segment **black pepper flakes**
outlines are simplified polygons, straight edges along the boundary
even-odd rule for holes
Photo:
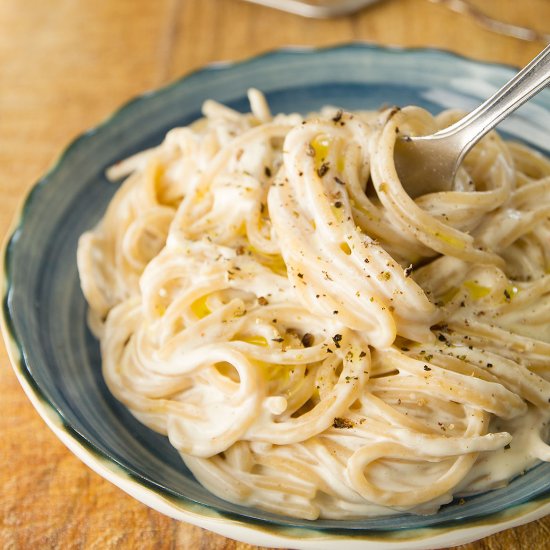
[[[308,348],[312,346],[314,342],[314,336],[310,333],[306,333],[302,336],[301,341],[302,345],[306,348]]]
[[[367,355],[365,351],[361,351],[359,355],[359,358],[362,358],[366,356]]]
[[[345,187],[345,182],[343,181],[339,178],[335,176],[334,179],[336,183],[340,185],[344,185]]]
[[[271,177],[272,176],[272,172],[270,168],[271,167],[265,166],[264,168],[264,172],[267,177]]]
[[[342,339],[342,335],[340,334],[335,334],[332,338],[336,348],[341,348],[340,343]]]
[[[336,113],[334,117],[333,116],[332,121],[336,123],[340,121],[342,117],[343,113],[343,110],[341,109],[339,109]]]
[[[319,168],[318,167],[317,173],[319,177],[323,177],[328,171],[329,169],[329,164],[325,162],[324,163],[323,162]]]
[[[334,203],[334,207],[337,208],[341,208],[343,205],[341,201],[337,201]]]
[[[261,296],[259,298],[258,296],[258,301],[259,305],[263,306],[268,305],[269,302],[268,301],[265,297]]]
[[[354,427],[354,423],[350,420],[345,418],[335,417],[333,423],[333,427],[339,429],[350,429]]]
[[[432,370],[429,366],[425,364],[423,367],[424,371],[430,371]]]

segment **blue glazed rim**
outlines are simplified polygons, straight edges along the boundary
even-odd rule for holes
[[[64,151],[50,169],[29,192],[14,223],[14,229],[5,244],[2,314],[2,328],[14,369],[34,405],[52,428],[63,441],[72,440],[88,454],[91,462],[98,461],[117,470],[118,475],[125,477],[133,484],[147,489],[182,510],[207,517],[222,517],[231,522],[244,523],[248,526],[286,536],[302,538],[333,536],[339,538],[352,536],[356,539],[377,540],[388,538],[401,540],[422,539],[446,531],[486,525],[494,526],[504,521],[509,522],[529,512],[547,507],[550,503],[550,488],[496,512],[487,514],[472,514],[467,518],[456,517],[445,521],[438,521],[438,515],[431,516],[432,520],[413,528],[394,526],[387,528],[349,528],[337,526],[330,522],[325,526],[318,522],[297,522],[289,518],[259,518],[218,509],[192,500],[142,475],[127,464],[122,463],[103,451],[97,444],[84,436],[68,422],[62,409],[55,404],[32,375],[30,366],[27,361],[24,338],[18,334],[13,322],[10,298],[15,283],[11,276],[13,255],[17,249],[18,240],[24,230],[27,212],[43,186],[47,185],[74,150],[85,146],[97,133],[121,120],[126,112],[134,105],[150,98],[160,96],[206,74],[233,70],[281,56],[318,56],[338,51],[363,52],[367,55],[374,55],[378,52],[391,55],[410,56],[426,53],[463,62],[483,68],[491,67],[511,69],[506,65],[473,61],[461,55],[430,48],[420,48],[380,47],[359,42],[335,47],[323,48],[286,48],[266,53],[248,60],[235,63],[217,63],[198,70],[154,92],[149,92],[131,100],[103,122],[75,139]]]

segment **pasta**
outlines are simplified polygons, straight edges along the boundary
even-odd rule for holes
[[[125,179],[98,225],[80,238],[77,257],[82,288],[89,305],[89,325],[100,340],[104,377],[111,392],[143,423],[166,436],[203,486],[226,500],[300,518],[354,518],[403,512],[430,514],[455,497],[499,487],[540,460],[550,460],[547,442],[550,408],[550,160],[520,144],[506,143],[493,131],[472,150],[459,171],[455,190],[410,198],[396,174],[392,151],[398,136],[430,133],[455,121],[461,114],[448,110],[435,117],[418,107],[349,113],[329,106],[314,115],[272,114],[261,92],[250,90],[251,113],[241,114],[210,100],[203,105],[204,117],[188,127],[171,129],[162,144],[119,163],[107,172],[112,180]]]

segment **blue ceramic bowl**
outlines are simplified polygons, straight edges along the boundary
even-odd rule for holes
[[[344,548],[427,548],[469,541],[504,528],[529,521],[550,512],[550,464],[541,464],[511,482],[508,487],[449,504],[432,516],[405,515],[356,521],[306,520],[287,518],[225,502],[206,491],[190,474],[166,438],[141,425],[108,392],[101,375],[99,347],[86,326],[86,304],[80,290],[76,264],[77,241],[81,233],[93,226],[100,218],[117,187],[105,179],[105,168],[133,153],[159,143],[171,127],[188,124],[199,116],[203,100],[210,97],[242,111],[247,110],[246,89],[254,86],[265,92],[273,112],[312,111],[328,103],[350,109],[375,109],[384,104],[418,104],[435,113],[450,106],[470,110],[511,77],[514,71],[507,67],[476,62],[443,51],[390,49],[357,44],[322,50],[287,49],[236,64],[213,66],[192,74],[166,88],[145,95],[127,104],[106,122],[77,139],[29,194],[5,251],[5,281],[3,299],[4,334],[17,375],[35,407],[63,442],[91,467],[145,503],[165,513],[234,538],[262,545],[302,548],[332,548],[337,541]],[[550,93],[544,92],[500,126],[501,131],[548,153],[550,130]]]

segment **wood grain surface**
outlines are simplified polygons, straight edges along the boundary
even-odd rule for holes
[[[384,0],[357,15],[330,20],[308,20],[238,0],[0,0],[0,235],[4,235],[22,197],[74,136],[100,121],[130,97],[162,85],[210,61],[242,59],[283,45],[330,45],[359,39],[377,43],[445,48],[477,59],[523,65],[543,47],[543,42],[526,42],[492,33],[467,16],[453,13],[440,3],[427,0]],[[184,523],[179,523],[145,507],[88,469],[52,435],[25,397],[14,376],[2,344],[0,348],[0,381],[2,406],[0,420],[0,549],[94,548],[185,549],[253,549]],[[550,32],[550,2],[546,0],[478,0],[474,3],[500,19]],[[546,549],[550,547],[550,516],[533,524],[513,529],[461,547],[467,549]]]

